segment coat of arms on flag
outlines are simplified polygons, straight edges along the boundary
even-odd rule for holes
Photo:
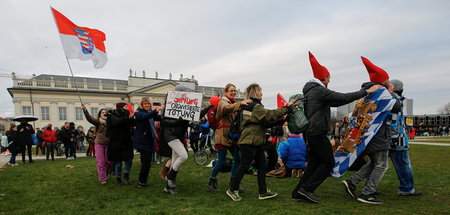
[[[105,65],[107,61],[107,57],[104,42],[106,40],[106,36],[102,31],[79,26],[76,25],[58,11],[52,8],[51,8],[61,39],[65,54],[67,58],[72,59],[76,58],[82,60],[92,60],[95,68],[101,68]]]
[[[394,105],[396,100],[393,98],[386,88],[380,88],[379,90],[359,100],[356,105],[349,120],[349,124],[345,134],[345,138],[340,146],[337,150],[334,156],[335,160],[335,165],[331,173],[335,177],[342,177],[353,163],[364,150],[373,137],[377,132],[384,121],[389,114]]]

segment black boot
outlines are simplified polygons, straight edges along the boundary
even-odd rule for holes
[[[176,188],[176,178],[178,171],[176,171],[172,169],[171,168],[168,172],[167,177],[168,186],[171,188]]]
[[[122,185],[122,178],[120,177],[116,177],[117,183],[117,185]]]
[[[124,173],[124,178],[125,182],[127,185],[131,184],[129,177],[129,173]]]
[[[215,192],[219,191],[218,186],[217,179],[215,178],[210,178],[210,179],[207,185],[208,190]]]

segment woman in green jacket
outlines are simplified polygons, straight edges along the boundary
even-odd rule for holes
[[[253,101],[243,108],[243,118],[240,126],[242,131],[238,142],[241,155],[241,163],[240,163],[236,174],[231,183],[230,187],[226,192],[229,197],[234,201],[239,201],[242,199],[239,195],[239,186],[242,179],[250,166],[252,161],[255,160],[257,169],[258,169],[257,176],[259,191],[259,199],[269,199],[274,198],[278,194],[267,189],[266,180],[266,175],[267,161],[264,154],[265,134],[267,128],[272,127],[275,123],[279,122],[281,117],[285,116],[289,110],[287,106],[272,110],[265,109],[261,102],[263,93],[262,92],[262,88],[257,84],[250,84],[244,93],[245,97]]]

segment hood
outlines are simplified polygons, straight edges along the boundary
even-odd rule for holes
[[[303,93],[304,95],[308,93],[312,88],[316,87],[321,86],[319,83],[313,82],[307,82],[304,87],[303,89]]]
[[[366,90],[372,86],[377,85],[382,85],[381,83],[375,82],[366,82],[362,84],[361,87],[361,88]]]

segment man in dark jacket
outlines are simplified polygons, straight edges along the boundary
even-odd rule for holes
[[[27,148],[28,155],[29,159],[29,163],[33,163],[32,154],[33,137],[31,136],[36,133],[35,132],[32,126],[26,121],[21,121],[19,127],[18,125],[17,129],[19,133],[18,136],[18,142],[19,142],[22,155],[22,160],[24,164],[25,162],[25,152]]]
[[[351,177],[343,181],[344,186],[347,193],[354,198],[356,198],[355,190],[357,184],[361,182],[363,179],[367,178],[367,181],[361,193],[357,198],[358,201],[370,204],[383,204],[384,201],[376,198],[375,194],[377,186],[381,180],[388,168],[388,154],[391,142],[391,131],[390,124],[391,120],[388,116],[383,122],[379,129],[367,145],[363,153],[364,154],[369,156],[370,161],[359,170]],[[368,87],[381,84],[392,92],[393,88],[389,81],[389,76],[384,70],[376,66],[364,57],[362,57],[363,62],[368,70],[371,82],[363,84],[363,87]],[[394,98],[390,98],[396,102],[391,110],[392,113],[396,113],[400,111],[402,106],[400,102]]]
[[[64,146],[65,156],[67,160],[71,160],[73,159],[73,155],[70,153],[68,152],[71,152],[71,144],[73,140],[69,122],[65,122],[64,126],[63,126],[58,134],[59,134],[59,139]]]
[[[308,163],[303,176],[292,193],[292,199],[296,200],[303,199],[315,203],[321,202],[314,192],[329,175],[334,165],[334,160],[332,148],[327,135],[331,127],[330,112],[330,107],[338,107],[368,95],[381,87],[379,85],[349,93],[341,93],[333,91],[327,88],[330,78],[330,74],[325,66],[320,65],[313,55],[309,53],[310,62],[315,77],[304,85],[303,92],[306,98],[305,113],[309,120],[309,124],[306,133],[306,137],[308,145],[309,154]]]

